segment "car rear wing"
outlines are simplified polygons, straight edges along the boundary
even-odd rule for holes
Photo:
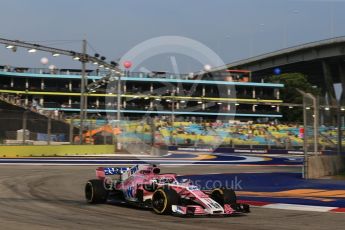
[[[149,165],[135,165],[131,167],[100,167],[96,169],[96,176],[99,178],[104,178],[107,176],[116,175],[120,175],[121,180],[125,180],[127,179],[138,172],[142,170],[152,169],[153,166]]]
[[[117,175],[121,175],[130,169],[131,168],[125,167],[100,167],[96,169],[96,176],[99,178],[105,178],[106,176]]]

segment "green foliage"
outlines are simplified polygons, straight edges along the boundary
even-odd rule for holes
[[[308,81],[307,76],[300,73],[288,73],[286,74],[276,75],[269,77],[269,81],[275,83],[281,83],[285,85],[284,89],[280,91],[281,98],[285,103],[302,104],[303,102],[303,96],[295,89],[299,89],[308,93],[311,93],[316,96],[320,94],[320,92],[317,88],[313,88],[313,87]],[[301,122],[303,119],[302,108],[296,108],[290,109],[284,106],[281,110],[283,115],[283,119],[290,122]]]

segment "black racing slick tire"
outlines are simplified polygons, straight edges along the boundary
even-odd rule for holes
[[[235,193],[234,190],[231,189],[217,188],[212,191],[210,196],[211,198],[222,206],[225,204],[233,205],[237,203],[237,198]]]
[[[175,190],[167,188],[159,188],[153,193],[152,198],[152,207],[154,212],[158,214],[171,214],[172,210],[172,205],[177,205],[179,202],[180,197],[179,196]]]
[[[90,203],[94,204],[97,203],[105,203],[107,199],[108,195],[108,191],[106,189],[102,180],[94,179],[88,181],[85,186],[85,197],[87,202]]]

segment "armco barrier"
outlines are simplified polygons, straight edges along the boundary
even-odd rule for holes
[[[114,153],[115,146],[111,145],[54,145],[38,146],[32,145],[34,146],[0,146],[0,158],[31,157],[45,157],[43,156],[50,157],[59,156],[80,155],[91,155],[106,154],[110,154]]]

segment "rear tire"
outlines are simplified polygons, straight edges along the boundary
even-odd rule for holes
[[[233,205],[237,203],[237,198],[235,193],[234,190],[230,189],[216,188],[211,193],[210,197],[222,206],[223,206],[226,204]]]
[[[167,188],[159,188],[153,193],[152,198],[152,207],[155,213],[160,214],[171,214],[172,210],[172,205],[177,205],[179,202],[180,197],[179,196],[175,190]]]
[[[105,189],[104,185],[103,180],[95,179],[88,181],[85,186],[85,197],[87,202],[95,204],[96,203],[105,203],[107,199],[108,195],[108,191]]]

